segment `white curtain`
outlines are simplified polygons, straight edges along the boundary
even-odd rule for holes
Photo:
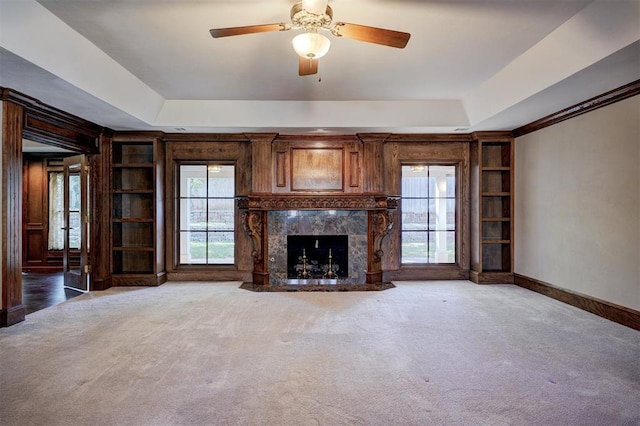
[[[60,250],[64,249],[64,232],[62,229],[64,226],[64,206],[63,202],[64,192],[64,174],[60,172],[54,172],[49,174],[49,221],[48,250]]]

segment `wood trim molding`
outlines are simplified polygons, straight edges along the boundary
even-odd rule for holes
[[[354,134],[349,134],[325,135],[323,134],[311,135],[281,134],[277,134],[273,141],[275,142],[279,141],[283,141],[300,144],[296,146],[309,146],[309,143],[316,143],[320,142],[325,143],[335,143],[336,145],[351,142],[358,140],[357,136]]]
[[[26,312],[26,307],[22,304],[6,309],[0,309],[0,327],[8,327],[16,324],[25,320]]]
[[[514,283],[519,286],[552,298],[612,321],[640,331],[640,312],[632,309],[621,306],[595,298],[565,289],[560,288],[551,284],[518,274],[514,274]]]
[[[412,267],[402,266],[396,270],[383,270],[383,281],[414,281],[457,280],[469,280],[469,270],[456,265],[435,265],[426,267]]]
[[[469,280],[477,284],[514,284],[514,277],[513,273],[509,272],[480,272],[471,270],[469,273]]]
[[[263,195],[261,196],[237,197],[239,209],[258,210],[266,211],[273,210],[379,210],[396,209],[400,198],[381,195],[356,195],[352,196],[338,195]]]
[[[138,141],[143,142],[148,142],[152,140],[157,140],[162,139],[166,136],[164,132],[160,131],[114,131],[112,138],[115,141],[119,141],[134,142]]]
[[[360,133],[356,134],[356,136],[360,141],[364,143],[385,142],[391,135],[391,133]]]
[[[11,89],[0,88],[0,99],[22,107],[24,111],[23,138],[83,153],[99,153],[99,136],[109,130],[69,113],[43,103],[36,99]]]
[[[472,133],[471,136],[474,141],[484,141],[482,142],[489,141],[487,142],[496,141],[502,141],[510,139],[513,137],[513,133],[510,131],[478,131]]]
[[[432,134],[390,134],[384,141],[385,143],[400,142],[471,142],[473,139],[473,135],[469,133],[434,133]],[[362,139],[365,134],[357,134]]]
[[[214,133],[164,133],[156,132],[156,137],[163,140],[165,142],[249,142],[252,140],[245,134]],[[136,131],[131,133],[137,133]]]
[[[636,95],[640,94],[640,79],[587,100],[559,111],[546,116],[538,120],[517,128],[513,130],[514,137],[519,137],[572,118],[577,116],[600,108],[623,100]]]

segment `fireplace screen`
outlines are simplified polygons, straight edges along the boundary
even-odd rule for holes
[[[287,235],[287,275],[289,279],[335,279],[348,277],[348,235]]]

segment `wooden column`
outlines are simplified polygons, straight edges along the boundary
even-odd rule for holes
[[[111,136],[103,133],[99,138],[101,150],[99,155],[90,156],[90,181],[91,189],[90,212],[91,228],[90,245],[91,285],[91,291],[104,290],[112,286],[110,257],[111,213],[112,209],[111,202],[109,177],[110,171]]]
[[[251,239],[253,264],[252,279],[253,284],[268,286],[270,278],[268,262],[268,244],[267,211],[243,210],[243,225],[245,232]],[[251,194],[264,194],[273,192],[274,164],[272,160],[272,145],[278,134],[245,134],[251,142]]]
[[[384,163],[383,154],[384,143],[390,135],[388,134],[358,134],[357,136],[363,144],[363,155],[364,161],[362,174],[364,180],[363,193],[385,193],[384,182],[384,171],[383,167]]]
[[[22,256],[22,222],[22,146],[23,108],[10,102],[2,102],[2,167],[1,171],[2,187],[2,197],[0,230],[2,243],[1,299],[0,314],[0,326],[6,327],[25,320],[25,308],[22,302],[22,282],[21,278]]]
[[[245,134],[251,142],[251,171],[252,175],[251,188],[251,193],[270,193],[272,190],[272,172],[273,168],[271,156],[272,143],[278,134]]]

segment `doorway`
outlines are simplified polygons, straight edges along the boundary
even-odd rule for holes
[[[105,128],[46,104],[34,98],[7,88],[0,88],[2,123],[0,135],[2,139],[2,211],[0,229],[3,240],[2,248],[3,264],[0,288],[0,327],[7,327],[25,320],[25,308],[22,298],[23,248],[24,230],[27,225],[21,212],[24,212],[21,194],[27,191],[22,185],[23,159],[24,146],[26,142],[33,141],[50,146],[67,149],[73,154],[90,154],[90,161],[96,164],[92,180],[94,187],[93,192],[101,195],[98,201],[92,193],[92,204],[105,199],[102,195],[109,192],[107,167],[100,154],[103,141],[108,141],[112,132]],[[107,213],[96,213],[91,217],[93,230],[89,237],[97,239],[91,244],[93,248],[91,256],[98,256],[102,259],[109,246],[108,234],[109,230]],[[109,261],[92,270],[92,288],[97,289],[110,288]]]
[[[89,257],[89,241],[88,204],[90,187],[86,156],[81,155],[69,156],[73,153],[65,149],[23,140],[23,254],[22,277],[22,301],[27,315],[73,298],[89,290],[88,261]]]

